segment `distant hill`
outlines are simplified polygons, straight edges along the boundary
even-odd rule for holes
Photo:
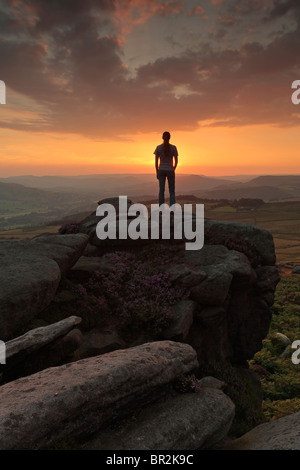
[[[229,189],[221,189],[209,191],[205,192],[205,197],[212,199],[227,199],[231,200],[245,198],[258,198],[263,200],[266,202],[285,199],[290,197],[289,193],[281,189],[275,187],[267,186],[250,187],[250,186],[243,185],[243,186],[237,188]],[[202,191],[199,195],[203,196]],[[198,195],[196,192],[195,195]]]
[[[58,203],[61,199],[62,195],[58,193],[22,186],[24,185],[13,183],[8,183],[0,182],[0,201],[17,201],[25,204],[29,202],[34,205],[38,207],[42,205],[48,205],[52,203]],[[65,194],[63,196],[65,199]]]
[[[134,201],[157,200],[158,194],[158,182],[154,173],[144,174],[106,174],[63,176],[44,176],[24,175],[5,178],[0,178],[0,228],[27,224],[48,222],[52,217],[59,221],[65,216],[94,209],[97,202],[107,197],[126,195]],[[264,175],[252,177],[245,175],[225,178],[209,177],[204,175],[176,173],[176,194],[194,196],[209,199],[224,199],[259,198],[266,202],[300,198],[300,175]],[[168,187],[166,183],[166,194],[168,197]]]
[[[259,176],[247,182],[247,186],[273,186],[278,187],[285,186],[300,187],[300,175],[265,175],[263,176]]]
[[[0,230],[4,230],[16,227],[42,224],[53,219],[59,219],[73,212],[86,211],[95,207],[96,203],[89,197],[74,193],[66,195],[66,193],[49,191],[26,187],[22,185],[14,183],[6,183],[0,182]]]
[[[266,175],[264,176],[260,176],[251,180],[251,181],[247,182],[247,186],[255,187],[270,186],[280,189],[282,191],[286,194],[286,198],[300,198],[300,175]]]
[[[129,197],[148,195],[157,196],[158,186],[155,172],[152,174],[122,174],[63,176],[33,176],[29,175],[4,178],[0,178],[2,182],[22,184],[23,186],[46,190],[52,190],[62,192],[70,192],[80,194],[90,195],[95,198],[111,197],[113,195],[126,195]],[[210,177],[199,175],[194,175],[176,174],[176,189],[182,193],[192,194],[195,191],[212,189],[221,185],[237,184],[229,180]]]
[[[27,187],[20,184],[12,183],[6,183],[0,182],[0,201],[13,201],[18,202],[22,204],[30,203],[38,207],[42,206],[47,207],[54,204],[57,205],[69,205],[72,197],[76,200],[82,201],[82,195],[79,196],[74,190],[67,198],[65,193],[56,191],[42,190],[35,188]]]

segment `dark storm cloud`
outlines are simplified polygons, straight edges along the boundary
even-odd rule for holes
[[[219,9],[218,23],[223,26],[227,26],[231,27],[244,20],[247,20],[251,15],[255,15],[258,21],[261,16],[261,18],[266,15],[266,11],[270,6],[270,0],[227,0]]]
[[[96,9],[100,11],[113,11],[115,2],[110,0],[53,0],[49,1],[41,0],[28,0],[22,1],[10,0],[6,0],[6,4],[11,7],[12,12],[16,18],[21,18],[26,21],[26,19],[35,18],[34,26],[31,27],[32,31],[43,32],[49,31],[53,28],[61,25],[66,26],[71,25],[81,17],[89,16],[92,10]]]
[[[265,18],[267,20],[271,20],[286,15],[289,11],[293,11],[298,13],[299,16],[300,14],[300,4],[299,0],[274,0],[273,7],[271,11],[269,13]]]
[[[290,98],[286,89],[294,79],[299,62],[300,40],[299,28],[276,37],[272,42],[266,45],[253,41],[225,48],[215,48],[213,43],[200,44],[197,50],[187,50],[173,57],[159,58],[138,68],[134,77],[130,74],[124,63],[123,44],[120,32],[121,27],[115,15],[120,7],[133,10],[142,5],[142,20],[150,15],[162,18],[182,13],[185,20],[192,8],[183,9],[186,3],[179,1],[156,2],[145,0],[104,1],[88,0],[84,2],[77,0],[52,1],[32,0],[8,0],[2,3],[4,13],[1,20],[3,27],[0,33],[1,77],[8,87],[34,99],[46,109],[46,121],[2,123],[7,127],[40,131],[46,128],[54,132],[74,132],[102,139],[140,132],[152,131],[164,126],[167,121],[173,129],[193,129],[211,119],[211,125],[244,125],[256,123],[272,123],[280,125],[292,125]],[[271,3],[243,0],[235,2],[231,0],[232,12],[242,17],[248,12],[266,14],[265,5]],[[220,18],[230,18],[228,6],[219,3]],[[274,1],[269,10],[269,17],[278,15],[279,1]],[[192,16],[204,14],[199,7]]]

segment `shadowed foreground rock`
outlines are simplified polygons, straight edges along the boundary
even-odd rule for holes
[[[202,448],[210,448],[226,437],[233,419],[235,410],[234,404],[222,391],[211,388],[203,387],[198,393],[192,393],[178,394],[149,406],[133,421],[122,426],[115,431],[111,430],[104,432],[85,446],[83,450],[196,450]]]
[[[88,235],[80,234],[72,235],[47,235],[24,241],[5,241],[0,244],[1,271],[0,276],[0,338],[5,341],[11,338],[38,313],[44,308],[49,305],[54,296],[62,276],[73,266],[82,254],[88,242]]]
[[[22,361],[25,356],[50,343],[56,339],[68,333],[73,327],[81,322],[81,317],[72,316],[47,326],[34,329],[27,332],[23,335],[7,342],[6,345],[6,360],[13,361],[18,355],[22,354]]]
[[[276,262],[274,242],[272,234],[263,228],[243,223],[221,222],[204,219],[204,246],[199,250],[185,250],[181,240],[176,240],[178,254],[184,250],[184,254],[163,268],[171,275],[171,281],[175,287],[184,288],[190,291],[189,300],[194,302],[192,323],[185,307],[185,314],[175,312],[173,326],[163,333],[161,338],[188,342],[197,352],[200,365],[218,361],[232,362],[244,366],[247,360],[251,359],[262,347],[262,341],[267,335],[270,325],[272,314],[270,308],[273,304],[276,286],[280,279]],[[96,269],[109,274],[109,265],[105,265],[102,254],[113,249],[124,250],[135,247],[137,251],[146,243],[146,252],[156,240],[99,240],[96,229],[101,217],[94,212],[79,224],[78,230],[89,235],[89,249],[94,248],[93,257],[97,253],[99,257],[96,262],[89,262],[85,255],[73,269],[73,276],[90,273]],[[118,198],[113,198],[106,201],[118,205]],[[168,240],[162,240],[167,248],[172,245]],[[193,226],[194,231],[196,222],[194,217]],[[128,207],[132,203],[128,200]]]
[[[72,352],[80,347],[82,342],[82,335],[81,330],[74,328],[81,323],[81,318],[76,316],[70,316],[70,317],[44,327],[39,327],[29,331],[23,335],[6,342],[6,364],[3,373],[2,379],[6,382],[31,374],[51,366],[59,365]]]
[[[102,449],[192,449],[217,447],[226,436],[233,418],[234,405],[223,391],[224,384],[212,385],[215,379],[204,377],[197,393],[180,393],[174,389],[174,380],[197,369],[198,376],[213,375],[219,372],[215,366],[221,364],[225,369],[233,363],[240,368],[229,384],[248,396],[248,376],[245,387],[240,377],[247,361],[260,349],[269,329],[274,295],[279,278],[272,235],[265,230],[248,225],[205,221],[205,244],[201,250],[186,250],[183,240],[98,240],[96,232],[99,217],[94,213],[77,226],[80,233],[54,235],[46,234],[27,241],[5,241],[0,244],[0,339],[7,343],[8,362],[0,378],[4,384],[0,388],[0,449],[43,449],[70,438],[78,444],[92,440],[90,444]],[[170,279],[170,286],[161,292],[170,299],[170,305],[156,307],[155,297],[162,283],[156,279]],[[255,415],[261,393],[255,391],[245,421]],[[82,318],[79,328],[72,328],[67,317],[75,315]],[[61,336],[61,327],[67,323],[72,329]],[[237,417],[243,407],[237,399]],[[13,356],[9,345],[18,346]],[[43,337],[36,337],[36,331],[43,332]],[[125,319],[122,305],[127,305]],[[128,248],[131,255],[122,257]],[[16,364],[9,368],[12,357]],[[112,426],[119,434],[110,433]],[[119,292],[127,295],[110,296]],[[115,256],[114,249],[121,251]],[[138,280],[148,280],[139,284]]]
[[[240,438],[230,442],[221,449],[224,450],[300,450],[300,412],[257,426]]]
[[[215,361],[231,361],[241,364],[252,358],[255,353],[261,349],[263,340],[268,332],[271,319],[271,312],[270,307],[273,303],[276,286],[279,281],[278,270],[276,266],[261,266],[253,267],[245,254],[222,245],[204,245],[203,249],[196,251],[185,251],[181,259],[166,268],[170,274],[174,285],[183,286],[190,289],[190,297],[196,304],[194,311],[194,318],[185,341],[192,345],[197,352],[200,365]]]
[[[195,351],[189,345],[167,341],[147,343],[137,347],[121,350],[57,367],[44,370],[35,374],[4,385],[0,389],[0,446],[1,450],[14,449],[36,449],[43,448],[60,439],[84,437],[99,430],[114,419],[127,415],[149,403],[156,397],[161,396],[164,388],[178,377],[195,369],[198,365]]]

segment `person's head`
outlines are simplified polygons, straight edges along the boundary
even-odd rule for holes
[[[165,142],[169,142],[171,136],[169,132],[167,131],[165,131],[162,136],[162,138],[164,141]]]

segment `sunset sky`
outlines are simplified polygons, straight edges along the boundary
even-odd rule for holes
[[[299,142],[300,130],[300,106],[292,103],[292,82],[300,79],[300,0],[16,0],[0,0],[0,79],[6,83],[6,104],[0,104],[0,176],[29,174],[42,175],[109,173],[154,173],[154,149],[161,141],[162,132],[168,130],[171,134],[171,143],[177,146],[179,154],[178,172],[220,176],[240,174],[300,174]]]

